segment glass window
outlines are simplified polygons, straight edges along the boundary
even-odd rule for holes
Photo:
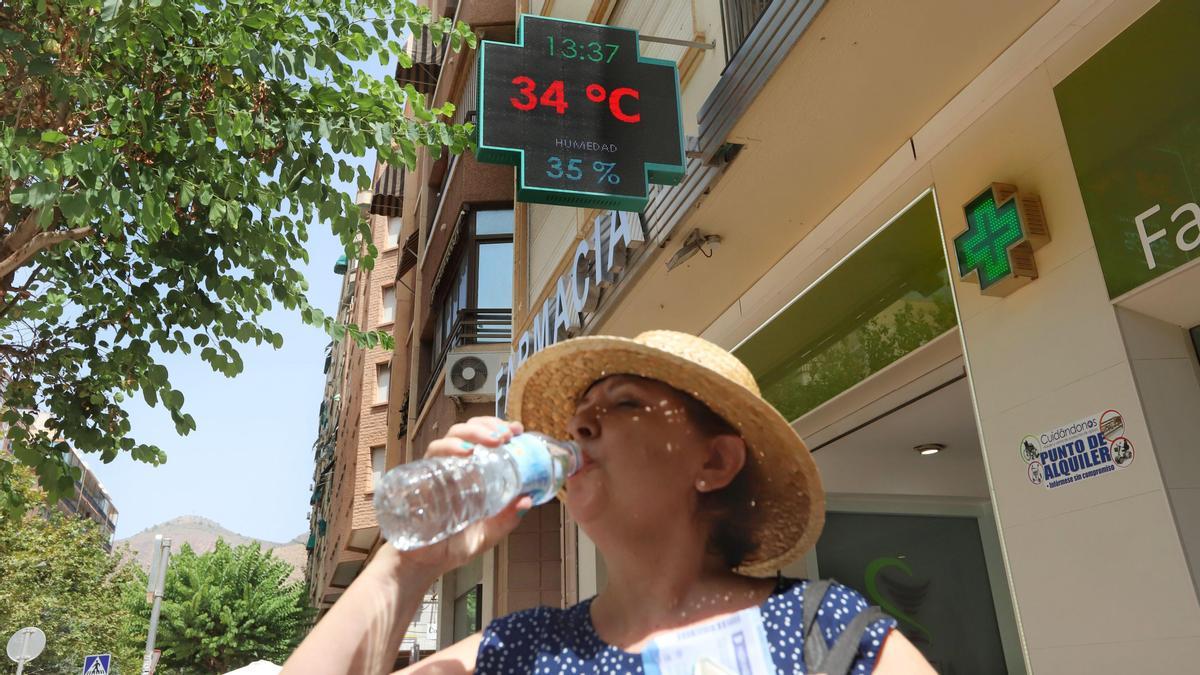
[[[468,269],[464,261],[460,267],[454,281],[454,285],[447,294],[441,303],[438,321],[435,332],[434,353],[440,353],[443,347],[451,337],[456,323],[459,317],[460,311],[468,307]]]
[[[930,660],[938,673],[1004,674],[1007,670],[978,523],[975,517],[829,512],[816,548],[817,562],[821,578],[833,578],[860,592],[871,602],[898,619],[900,631]]]
[[[387,244],[389,246],[397,246],[402,226],[402,217],[389,217],[388,221]]]
[[[396,297],[396,291],[395,286],[387,286],[382,288],[382,301],[380,319],[380,323],[389,323],[395,321]]]
[[[434,378],[448,350],[474,343],[503,343],[511,341],[511,309],[512,305],[514,212],[512,208],[472,210],[463,224],[461,242],[453,254],[456,258],[447,269],[437,291],[439,295],[433,305],[434,316],[431,358],[432,371],[423,376]]]
[[[481,210],[475,212],[475,235],[480,236],[503,235],[512,235],[514,227],[514,212],[511,208],[502,210]]]
[[[477,290],[477,307],[481,309],[510,309],[512,305],[513,253],[513,242],[481,243],[478,249]]]
[[[385,446],[377,446],[371,448],[371,464],[373,479],[373,490],[378,488],[381,480],[386,469],[386,450]]]
[[[953,328],[957,322],[933,194],[927,194],[810,288],[734,351],[755,375],[765,397],[790,421],[798,418]]]
[[[377,388],[376,398],[375,403],[386,403],[389,397],[390,383],[390,364],[377,364],[376,370],[377,380],[376,382]]]
[[[482,585],[476,585],[455,599],[454,604],[453,623],[454,621],[453,639],[457,642],[481,630],[481,607]]]

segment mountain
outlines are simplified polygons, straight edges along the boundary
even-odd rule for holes
[[[283,560],[294,568],[289,580],[303,580],[307,556],[305,545],[306,537],[303,533],[291,541],[281,543],[259,540],[232,532],[214,521],[198,516],[182,516],[151,527],[127,538],[115,541],[114,550],[121,550],[124,546],[143,569],[148,570],[152,559],[155,536],[160,534],[172,539],[172,552],[178,552],[184,543],[188,543],[197,554],[213,550],[218,539],[224,539],[231,547],[258,541],[264,550],[271,550],[274,556]]]

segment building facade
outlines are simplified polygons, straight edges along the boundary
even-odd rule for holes
[[[55,505],[62,512],[79,517],[87,518],[95,522],[103,537],[105,549],[111,553],[119,513],[109,493],[78,451],[70,447],[66,461],[71,468],[79,472],[79,477],[75,479],[73,492],[59,500]],[[12,454],[11,441],[7,436],[5,425],[0,425],[0,454],[7,455]],[[34,430],[44,430],[44,425],[49,416],[44,413],[40,413],[35,417]]]
[[[1194,83],[1200,75],[1200,5],[1190,0],[1040,0],[880,3],[863,0],[554,0],[490,3],[465,1],[436,10],[468,21],[486,39],[508,40],[522,12],[635,28],[642,34],[641,53],[677,63],[688,154],[687,174],[676,187],[654,187],[642,213],[626,214],[513,202],[513,170],[464,157],[421,160],[403,181],[400,278],[411,305],[397,322],[393,369],[408,385],[391,393],[386,462],[410,461],[454,422],[502,407],[507,376],[533,351],[572,334],[633,335],[656,327],[691,331],[735,351],[812,449],[829,494],[827,527],[812,554],[783,573],[838,578],[883,607],[941,672],[1012,673],[1176,672],[1200,660],[1200,456],[1195,452],[1200,408],[1200,194],[1200,135]],[[533,512],[506,542],[438,582],[438,645],[446,646],[496,616],[533,604],[571,604],[605,584],[604,559],[555,502]],[[467,52],[433,56],[434,67],[397,76],[426,81],[436,102],[455,100],[463,120],[472,119],[473,63]],[[585,304],[558,290],[595,271],[600,264],[608,284]],[[494,274],[509,247],[511,285]]]
[[[372,503],[374,490],[385,464],[392,353],[381,346],[364,347],[348,337],[329,343],[325,357],[326,384],[319,414],[318,438],[314,444],[314,478],[310,522],[308,579],[311,600],[318,611],[328,609],[357,575],[378,538],[378,527]],[[338,321],[351,323],[364,330],[391,331],[396,317],[395,272],[399,256],[399,217],[386,215],[386,208],[377,201],[372,204],[368,194],[363,205],[378,253],[370,270],[342,257],[334,264],[334,272],[344,275],[337,310]]]

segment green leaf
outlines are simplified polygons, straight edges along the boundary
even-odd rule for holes
[[[59,202],[59,207],[66,219],[73,222],[85,215],[87,212],[87,200],[85,196],[78,194],[68,194],[62,196]]]
[[[242,23],[251,29],[258,30],[276,22],[278,18],[277,14],[273,11],[267,10],[259,10],[245,19]]]
[[[38,208],[52,204],[57,198],[61,192],[61,186],[55,182],[44,180],[26,188],[14,190],[11,196],[11,202],[19,204],[23,204],[31,208]]]
[[[42,142],[46,143],[55,144],[61,143],[69,140],[69,137],[61,132],[53,130],[42,132],[41,137]]]

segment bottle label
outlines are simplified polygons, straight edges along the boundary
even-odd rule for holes
[[[521,481],[521,493],[530,495],[536,504],[542,504],[554,495],[545,494],[550,491],[553,481],[553,464],[550,452],[542,440],[531,434],[523,434],[515,437],[509,442],[509,451],[516,464]]]

